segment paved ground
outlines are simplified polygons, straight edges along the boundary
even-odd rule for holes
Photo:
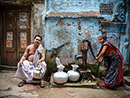
[[[15,73],[15,71],[13,71],[1,70],[0,75],[0,97],[9,95],[11,97],[2,97],[5,98],[18,98],[20,97],[25,98],[130,98],[130,86],[126,85],[124,86],[126,87],[120,87],[115,90],[112,90],[104,88],[89,88],[71,87],[57,87],[50,88],[49,84],[50,83],[46,82],[46,87],[44,88],[39,88],[41,87],[37,84],[27,84],[22,87],[18,87],[17,84],[18,84],[20,80],[15,78],[13,78]],[[14,97],[17,96],[19,96],[18,97]]]

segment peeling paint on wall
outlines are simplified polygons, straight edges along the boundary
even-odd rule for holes
[[[124,48],[124,41],[126,37],[125,27],[125,23],[123,22],[110,22],[110,20],[113,21],[117,21],[119,20],[115,18],[114,13],[115,15],[115,10],[118,11],[116,8],[122,0],[95,0],[46,0],[47,7],[46,11],[46,20],[45,25],[46,23],[45,32],[45,48],[46,50],[50,50],[54,48],[56,48],[69,40],[70,44],[69,45],[65,45],[58,54],[59,58],[61,59],[62,63],[67,65],[69,63],[75,62],[75,55],[80,54],[81,54],[80,48],[82,48],[82,40],[86,38],[90,41],[95,55],[97,54],[101,45],[100,45],[98,41],[98,37],[101,33],[105,32],[105,33],[110,41],[120,50],[123,55],[126,55],[126,51],[125,53],[124,50],[127,51]],[[108,3],[113,5],[113,14],[111,15],[106,15],[100,14],[100,4],[102,3]],[[88,63],[92,63],[91,64],[95,63],[95,61],[92,56],[92,55],[89,51],[88,54]],[[100,19],[108,22],[105,24],[99,22]]]
[[[77,25],[75,21],[77,21],[77,19],[73,20],[74,19],[64,19],[54,18],[50,18],[50,20],[46,21],[46,28],[47,32],[45,34],[46,38],[45,36],[45,44],[46,42],[45,46],[47,50],[52,50],[50,49],[56,48],[61,45],[65,43],[70,42],[69,44],[63,47],[58,55],[60,58],[62,62],[62,63],[66,64],[74,60],[74,58],[73,58],[76,54],[74,53],[77,53],[77,30],[76,25]]]

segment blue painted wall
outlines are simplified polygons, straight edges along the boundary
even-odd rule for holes
[[[100,45],[97,41],[98,37],[101,33],[101,23],[99,23],[100,18],[101,19],[107,21],[112,18],[114,13],[115,13],[117,3],[124,1],[122,0],[45,0],[46,8],[44,12],[43,10],[43,22],[45,29],[45,36],[44,40],[45,44],[45,50],[50,51],[59,47],[64,44],[64,45],[60,50],[57,56],[61,59],[62,64],[74,63],[75,61],[75,55],[80,54],[81,54],[80,48],[82,47],[82,43],[81,41],[85,38],[86,38],[91,41],[92,46],[95,56],[98,52],[100,47]],[[108,36],[108,40],[112,41],[112,42],[121,52],[124,58],[124,63],[128,61],[128,56],[126,56],[128,51],[128,49],[125,45],[125,40],[128,39],[128,31],[126,32],[126,25],[116,24],[110,24],[105,26],[106,34]],[[112,2],[113,4],[113,14],[111,15],[104,15],[100,14],[100,4],[103,3],[110,3]],[[95,62],[89,50],[88,55],[88,62],[92,64],[96,63]],[[47,56],[48,58],[51,54],[51,51]],[[65,43],[69,42],[68,43],[68,44]],[[122,33],[123,32],[124,32],[126,33]]]
[[[124,1],[122,0],[46,0],[48,8],[47,6],[47,10],[51,11],[64,12],[77,12],[88,11],[92,11],[99,12],[100,8],[99,10],[100,3],[109,3],[113,2],[114,6],[117,5],[115,4],[121,1]],[[112,9],[115,10],[115,8]]]
[[[128,65],[129,65],[129,69],[130,69],[130,0],[129,1],[126,5],[127,8],[126,13],[126,25],[127,23],[126,28],[126,36],[127,40],[129,43],[128,42],[126,53],[127,51],[126,56],[126,61],[129,62]]]

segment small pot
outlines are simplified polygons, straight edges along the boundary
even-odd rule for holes
[[[41,79],[42,77],[41,68],[42,70],[41,66],[37,66],[37,68],[36,66],[33,72],[33,78],[37,79]]]

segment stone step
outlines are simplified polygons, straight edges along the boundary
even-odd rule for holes
[[[62,84],[58,84],[54,82],[53,77],[54,73],[52,73],[50,79],[50,85],[51,89],[53,87],[81,87],[94,88],[98,88],[97,83],[97,81],[87,82],[83,82],[83,84],[80,80],[80,82],[72,83],[74,82],[69,82]]]
[[[124,76],[125,84],[130,86],[130,76]]]
[[[6,68],[13,69],[17,69],[17,66],[13,65],[8,66],[10,65],[0,65],[1,68]]]

